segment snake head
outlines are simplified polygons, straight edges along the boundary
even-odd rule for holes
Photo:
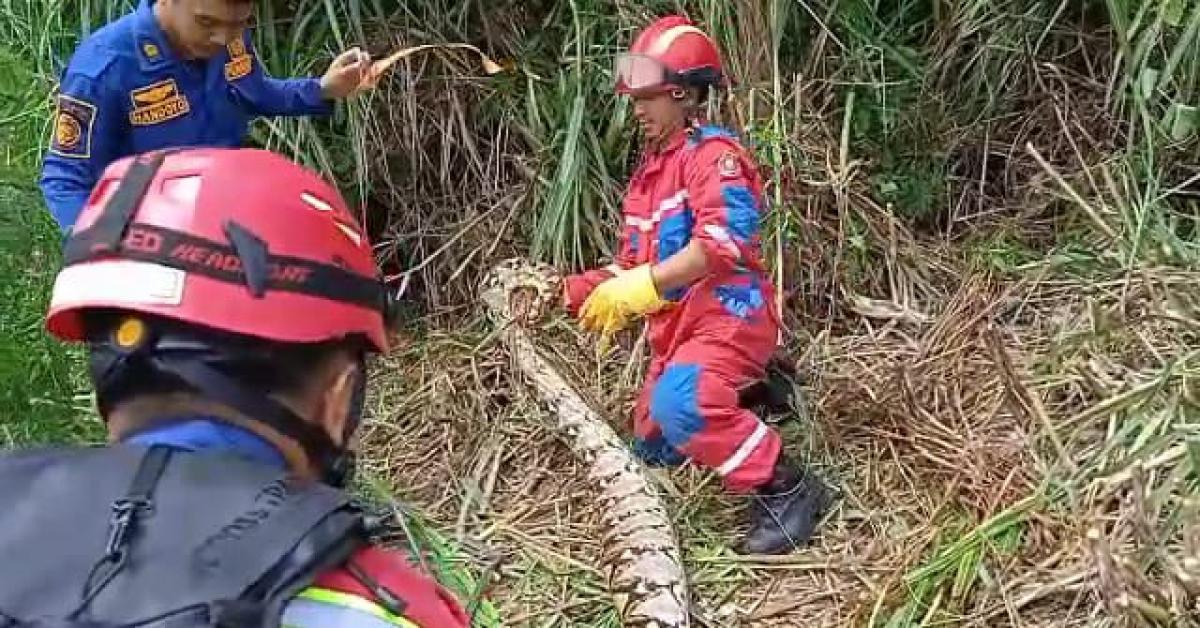
[[[501,309],[508,318],[523,326],[531,326],[549,314],[560,303],[563,279],[556,269],[548,264],[513,257],[496,265],[485,279],[482,288],[484,298]]]

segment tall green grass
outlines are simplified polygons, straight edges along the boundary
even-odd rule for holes
[[[603,2],[576,0],[564,6],[564,18],[569,17],[570,26],[559,54],[563,63],[557,76],[531,91],[527,104],[530,136],[543,143],[535,148],[546,156],[541,191],[535,202],[538,209],[530,229],[532,254],[559,264],[582,268],[592,260],[585,259],[589,251],[606,250],[609,244],[608,227],[616,218],[619,199],[613,182],[622,176],[629,144],[626,126],[628,109],[612,95],[609,66],[616,50],[611,27],[602,18]]]
[[[759,157],[772,169],[820,167],[802,160],[796,137],[807,107],[839,124],[844,141],[837,160],[869,159],[874,194],[908,218],[933,225],[953,202],[955,173],[957,150],[974,128],[994,129],[1007,117],[1020,115],[1036,82],[1049,80],[1031,59],[1063,59],[1081,32],[1099,42],[1088,62],[1113,69],[1105,89],[1113,120],[1122,126],[1120,162],[1112,165],[1111,182],[1092,176],[1084,196],[1109,198],[1098,210],[1128,242],[1126,258],[1154,250],[1190,262],[1196,253],[1188,240],[1171,235],[1195,231],[1193,215],[1180,211],[1173,197],[1187,177],[1167,176],[1195,144],[1198,109],[1193,104],[1200,61],[1200,9],[1183,2],[1046,3],[1029,0],[882,3],[870,0],[795,3],[769,0],[739,6],[710,0],[616,3],[576,0],[541,4],[540,32],[495,33],[494,14],[467,4],[435,0],[411,6],[392,0],[260,2],[255,38],[267,68],[278,76],[316,74],[341,48],[381,41],[379,29],[398,23],[409,25],[403,39],[422,42],[456,36],[516,54],[517,67],[534,71],[517,79],[514,91],[485,105],[519,121],[529,149],[538,156],[540,191],[530,199],[529,237],[535,255],[575,267],[607,249],[612,239],[609,227],[629,165],[632,137],[628,106],[611,93],[611,58],[652,15],[682,10],[709,28],[724,48],[744,111],[756,120],[748,135],[759,139]],[[5,161],[35,167],[48,133],[49,92],[77,40],[134,5],[130,2],[4,0],[0,8],[1,65],[29,71],[3,73]],[[369,199],[373,174],[364,156],[370,149],[372,98],[351,101],[331,120],[264,120],[255,125],[254,140],[336,176],[358,201]],[[798,77],[806,81],[810,94],[798,94]],[[772,191],[774,202],[784,202],[781,189]],[[518,11],[511,2],[495,11]]]
[[[300,0],[293,3],[269,2],[259,3],[254,40],[267,71],[274,76],[320,76],[336,53],[356,45],[365,47],[367,39],[364,24],[383,23],[398,7],[396,2],[383,0],[342,2],[323,0]],[[259,119],[254,130],[254,140],[264,147],[285,154],[343,182],[343,191],[359,201],[367,196],[370,176],[365,160],[367,149],[366,102],[353,98],[340,107],[332,120],[305,118]]]
[[[49,133],[50,103],[48,84],[57,71],[54,60],[59,54],[68,54],[78,25],[58,2],[5,2],[0,7],[0,91],[0,214],[0,447],[68,442],[96,442],[104,438],[101,427],[92,410],[82,367],[83,353],[48,337],[43,324],[52,281],[59,265],[61,237],[35,185],[37,167]]]
[[[0,271],[0,448],[24,445],[103,441],[103,430],[91,407],[91,399],[83,370],[83,354],[77,347],[67,346],[50,337],[44,329],[44,319],[51,285],[59,263],[59,231],[42,203],[40,192],[28,182],[29,172],[0,169]]]

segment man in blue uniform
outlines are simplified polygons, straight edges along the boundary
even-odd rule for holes
[[[253,14],[253,0],[142,0],[136,10],[94,33],[77,48],[61,81],[50,145],[44,163],[40,184],[51,212],[63,231],[69,231],[105,166],[120,158],[166,147],[203,146],[230,147],[242,145],[251,119],[256,116],[294,116],[330,114],[333,101],[356,93],[370,65],[370,56],[355,47],[337,57],[322,78],[278,79],[267,76],[255,53],[247,28]]]

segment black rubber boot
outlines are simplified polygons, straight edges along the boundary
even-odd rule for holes
[[[772,480],[759,489],[753,500],[749,511],[750,527],[738,552],[744,554],[781,554],[790,552],[806,544],[810,539],[825,510],[832,501],[832,493],[815,474],[803,471],[781,457],[776,464]]]
[[[749,383],[739,390],[739,406],[752,411],[768,424],[777,425],[792,420],[803,422],[808,420],[809,413],[806,399],[801,386],[801,378],[794,368],[782,359],[773,358],[768,364],[763,378]]]

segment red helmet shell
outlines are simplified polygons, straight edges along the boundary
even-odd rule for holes
[[[374,281],[379,274],[367,236],[336,189],[314,173],[274,153],[253,149],[189,149],[168,154],[155,174],[146,193],[130,219],[131,225],[163,229],[227,246],[226,223],[233,221],[260,239],[273,259],[289,257],[325,265]],[[154,245],[132,229],[119,250],[64,267],[56,279],[46,329],[61,340],[84,340],[83,315],[91,308],[107,308],[137,312],[281,343],[306,343],[338,340],[352,336],[365,337],[379,352],[387,349],[386,321],[382,309],[296,292],[268,289],[258,297],[245,285],[123,255],[123,251]],[[135,158],[126,158],[110,164],[94,188],[72,233],[81,234],[97,222]],[[196,244],[179,244],[162,254],[215,268],[239,264],[236,259]],[[288,272],[288,266],[275,265],[270,272]]]
[[[707,70],[716,76],[724,76],[720,53],[713,40],[685,16],[674,15],[661,18],[649,25],[637,35],[628,54],[651,58],[662,64],[664,68],[675,74],[684,75]],[[673,89],[680,86],[665,82],[659,89]],[[628,87],[618,82],[618,92],[629,93]]]

